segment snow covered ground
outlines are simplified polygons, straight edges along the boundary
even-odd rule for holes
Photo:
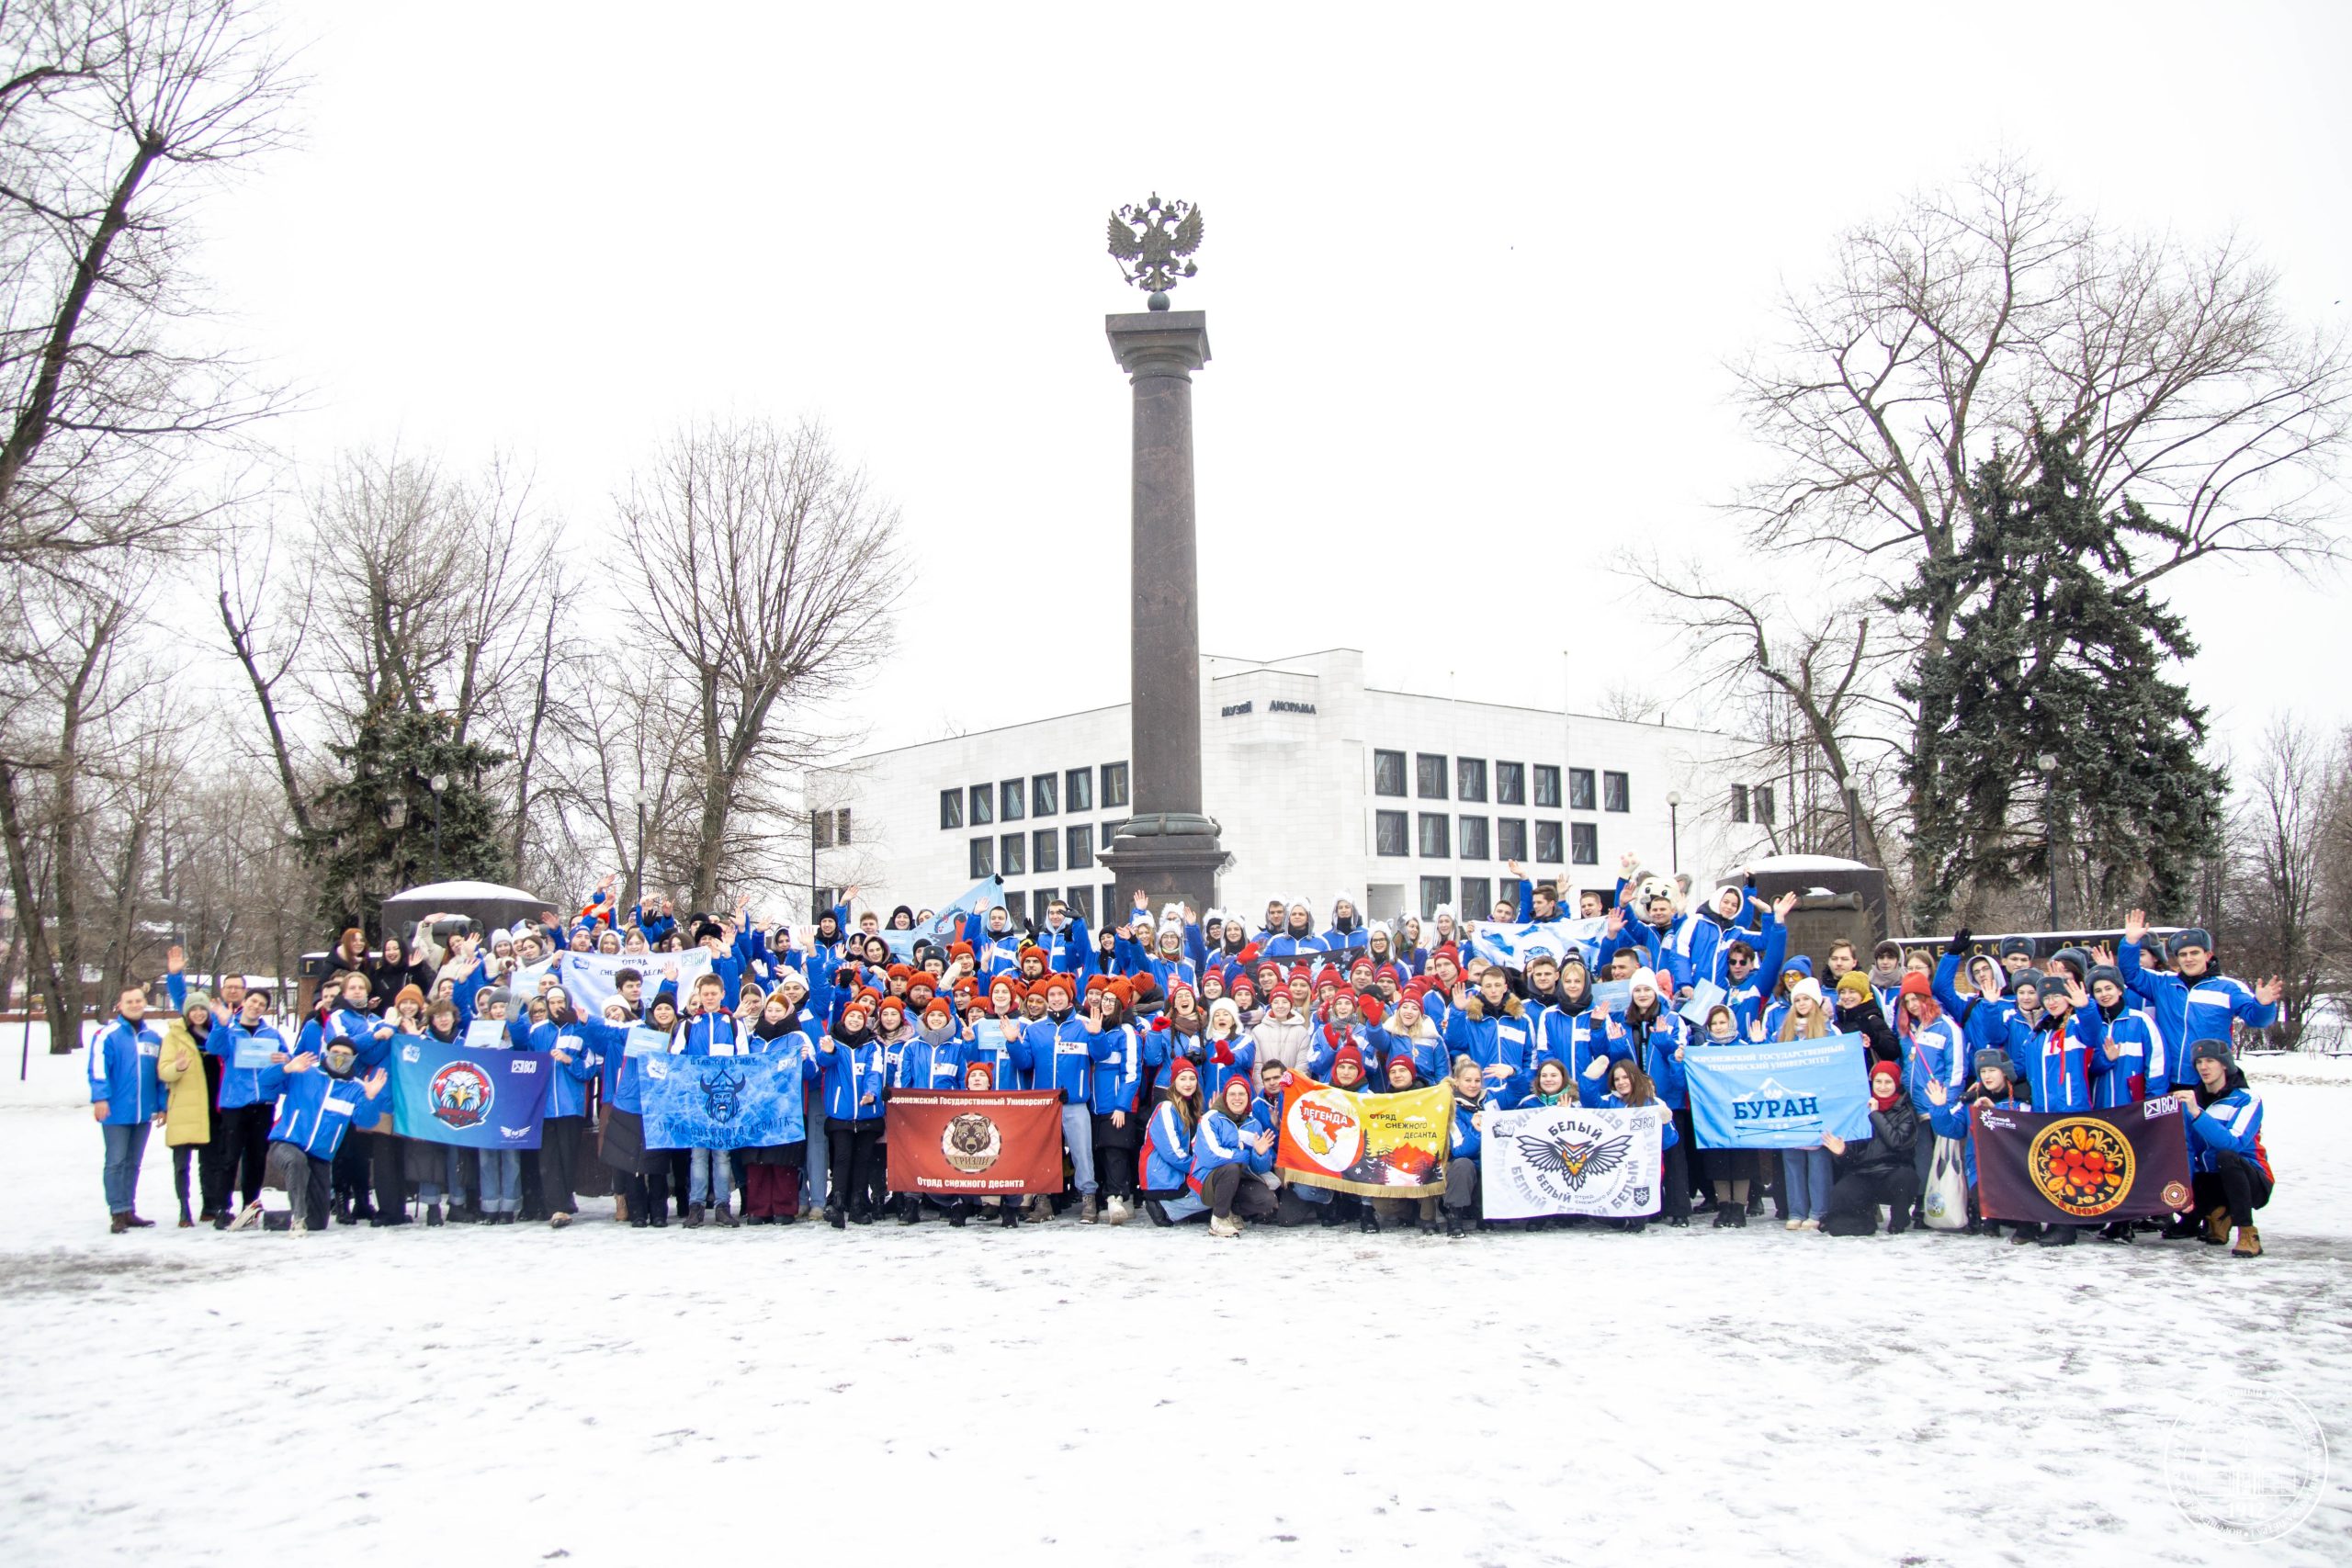
[[[151,1146],[140,1206],[166,1224],[120,1238],[106,1235],[98,1135],[81,1106],[81,1057],[48,1058],[36,1039],[31,1081],[0,1085],[0,1563],[537,1562],[1256,1562],[1966,1563],[2034,1562],[2331,1564],[2352,1561],[2352,1083],[2330,1064],[2291,1065],[2261,1080],[2282,1190],[2261,1220],[2271,1256],[2251,1265],[2195,1244],[2044,1250],[1948,1235],[1847,1241],[1769,1229],[1484,1235],[1463,1241],[1255,1229],[1233,1244],[1142,1227],[782,1229],[629,1231],[598,1213],[574,1229],[336,1231],[311,1237],[172,1230],[168,1153]],[[2292,1393],[2323,1423],[2333,1459],[2315,1509],[2284,1539],[2257,1545],[2190,1522],[2170,1499],[2167,1456],[2184,1436],[2278,1444],[2272,1393]]]

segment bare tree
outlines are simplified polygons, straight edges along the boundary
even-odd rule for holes
[[[82,574],[127,549],[164,547],[201,511],[174,492],[165,463],[187,443],[224,435],[273,411],[276,397],[251,385],[240,367],[184,328],[194,310],[186,260],[193,197],[209,173],[247,161],[274,144],[288,85],[263,19],[239,0],[56,0],[0,7],[0,570],[60,578]]]
[[[2116,234],[2073,212],[2019,162],[1982,167],[1955,187],[1912,196],[1892,217],[1842,235],[1826,279],[1784,299],[1782,336],[1736,370],[1747,423],[1778,462],[1737,500],[1747,542],[1820,574],[1832,559],[1852,589],[1830,612],[1851,625],[1896,587],[1952,566],[1962,539],[1963,481],[1988,461],[2019,468],[2032,457],[2032,429],[2074,429],[2102,513],[2130,496],[2163,526],[2163,543],[2132,559],[2131,583],[2143,585],[2199,561],[2225,557],[2330,558],[2342,545],[2335,472],[2352,419],[2352,361],[2341,334],[2316,334],[2290,317],[2274,276],[2233,238],[2194,252],[2176,240]],[[1798,704],[1826,758],[1870,743],[1903,758],[1920,753],[1919,709],[1894,695],[1895,678],[1946,648],[1960,604],[1954,598],[1915,618],[1878,615],[1854,694],[1869,697],[1832,714]],[[1690,601],[1700,626],[1753,621],[1758,649],[1772,651],[1764,627],[1784,626],[1745,591]],[[1783,656],[1778,680],[1752,662],[1749,677],[1785,691],[1804,682]],[[1895,826],[1906,828],[1923,807],[1917,794],[1902,801]]]
[[[2232,821],[2224,904],[2228,948],[2233,965],[2247,974],[2278,974],[2285,982],[2277,1035],[2282,1044],[2296,1044],[2312,1007],[2323,996],[2352,985],[2352,931],[2341,922],[2352,874],[2352,786],[2346,771],[2352,762],[2352,731],[2324,739],[2284,715],[2272,719]]]
[[[759,798],[781,773],[821,750],[785,720],[847,687],[887,650],[870,626],[901,598],[897,508],[873,496],[865,474],[840,460],[821,429],[807,423],[786,433],[761,422],[689,427],[664,443],[618,501],[636,584],[632,599],[691,703],[689,725],[679,738],[697,764],[689,787],[695,809],[689,897],[700,908],[715,903],[720,865],[763,816]],[[789,837],[789,823],[778,822],[775,838]]]

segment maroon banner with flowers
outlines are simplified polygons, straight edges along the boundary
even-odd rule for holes
[[[1971,1125],[1982,1213],[1987,1219],[2045,1224],[2099,1224],[2113,1221],[2162,1218],[2190,1207],[2191,1190],[2186,1132],[2177,1101],[2166,1097],[2109,1111],[2045,1114],[1978,1105]]]

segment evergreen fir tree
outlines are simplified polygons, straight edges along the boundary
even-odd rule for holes
[[[319,914],[334,931],[355,925],[374,933],[382,899],[408,886],[433,880],[469,878],[504,882],[514,874],[494,807],[480,784],[484,773],[512,759],[506,754],[471,741],[458,741],[450,716],[385,700],[363,712],[349,740],[329,748],[348,773],[320,794],[314,811],[315,830],[305,847],[320,883]],[[438,861],[435,857],[435,794],[429,782],[437,775],[447,781],[439,796]]]
[[[2092,911],[2103,912],[2142,902],[2166,913],[2185,910],[2200,861],[2216,848],[2226,779],[2201,759],[2206,714],[2163,669],[2196,652],[2183,622],[2132,582],[2134,541],[2169,539],[2170,530],[2132,501],[2102,516],[2089,498],[2075,430],[2034,431],[2034,461],[2013,468],[1996,453],[1964,486],[1966,538],[1951,561],[1927,567],[1918,581],[1887,602],[1900,613],[1952,598],[1962,604],[1950,644],[1920,663],[1901,691],[1922,707],[1928,741],[1908,762],[1908,780],[1924,803],[1915,831],[1941,874],[1914,891],[1914,918],[1923,926],[1941,923],[1962,888],[2041,886],[2050,875],[2053,843],[2064,889],[2080,882]]]

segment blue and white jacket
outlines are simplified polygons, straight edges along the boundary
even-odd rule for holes
[[[2263,1102],[2241,1082],[2192,1115],[2188,1124],[2193,1171],[2203,1173],[2216,1169],[2216,1156],[2226,1151],[2254,1163],[2275,1180],[2260,1135],[2263,1118]]]
[[[269,1142],[293,1145],[312,1158],[332,1160],[351,1126],[374,1126],[382,1115],[381,1100],[390,1094],[389,1082],[379,1095],[370,1095],[356,1076],[337,1078],[318,1066],[299,1073],[289,1073],[284,1066],[274,1065],[262,1073],[265,1087],[277,1102],[276,1117],[267,1137]]]
[[[143,1023],[134,1024],[119,1014],[90,1045],[87,1059],[89,1103],[107,1102],[106,1125],[142,1125],[164,1107],[164,1096],[158,1071],[162,1037],[156,1031]]]
[[[1532,1028],[1525,1018],[1500,1014],[1472,1020],[1466,1009],[1453,1013],[1446,1022],[1444,1035],[1448,1056],[1468,1055],[1480,1066],[1489,1096],[1511,1100],[1527,1093],[1535,1043]]]
[[[2262,1005],[2248,986],[2211,970],[2193,982],[2176,973],[2153,973],[2142,966],[2140,944],[2127,942],[2117,945],[2118,965],[2130,989],[2148,1001],[2164,1051],[2160,1068],[2168,1081],[2188,1085],[2195,1077],[2188,1066],[2188,1051],[2200,1040],[2232,1041],[2233,1021],[2259,1030],[2277,1021],[2278,1004]]]
[[[1251,1172],[1262,1174],[1272,1169],[1273,1156],[1271,1150],[1262,1153],[1243,1140],[1253,1138],[1270,1130],[1253,1114],[1238,1126],[1222,1106],[1213,1106],[1204,1114],[1194,1131],[1192,1160],[1188,1184],[1196,1194],[1209,1175],[1226,1165],[1241,1164]]]
[[[1025,1086],[1034,1090],[1059,1090],[1065,1105],[1084,1106],[1090,1099],[1092,1062],[1091,1037],[1079,1016],[1073,1012],[1057,1020],[1050,1012],[1046,1018],[1028,1024],[1013,1045],[1014,1066],[1023,1074]]]
[[[292,1055],[281,1033],[266,1019],[248,1030],[240,1018],[233,1018],[217,1026],[211,1043],[223,1063],[218,1107],[224,1111],[262,1103],[267,1099],[260,1084],[264,1068],[240,1068],[234,1065],[240,1045],[249,1043],[266,1046],[271,1052]]]

